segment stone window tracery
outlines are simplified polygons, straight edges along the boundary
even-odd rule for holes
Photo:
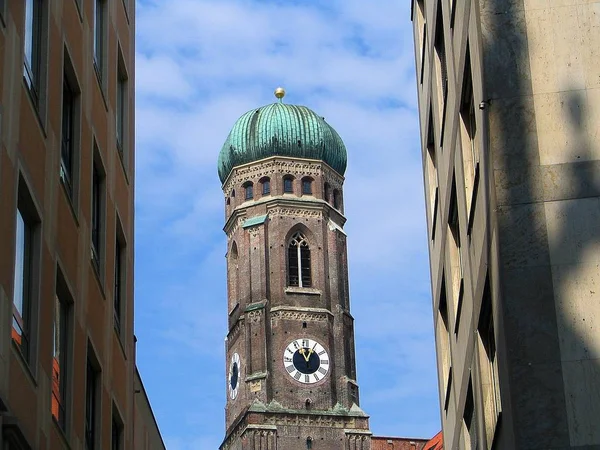
[[[311,287],[310,247],[309,246],[308,241],[302,233],[296,232],[292,237],[288,245],[288,286],[297,287]]]

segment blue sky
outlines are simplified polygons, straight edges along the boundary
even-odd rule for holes
[[[440,429],[439,420],[426,233],[409,1],[403,0],[270,0],[142,0],[137,3],[136,106],[136,333],[138,337],[138,364],[168,450],[216,449],[224,436],[226,303],[224,205],[216,168],[217,154],[235,120],[246,111],[274,101],[273,90],[280,85],[287,89],[286,102],[306,105],[327,119],[345,141],[349,161],[345,185],[351,303],[355,322],[358,381],[361,389],[361,407],[371,415],[371,430],[378,435],[431,437]]]

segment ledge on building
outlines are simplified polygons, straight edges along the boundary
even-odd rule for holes
[[[285,288],[285,293],[288,294],[293,294],[312,295],[316,295],[320,296],[321,294],[321,290],[314,288],[296,287],[292,287],[290,286]]]

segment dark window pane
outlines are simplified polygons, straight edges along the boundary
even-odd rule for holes
[[[85,429],[85,438],[86,450],[95,450],[95,425],[96,403],[96,394],[97,374],[91,362],[88,359],[87,366],[86,389]]]
[[[302,190],[303,194],[312,194],[312,184],[311,180],[303,180],[302,185]]]
[[[266,180],[262,182],[263,190],[263,195],[267,195],[270,194],[270,180]]]
[[[311,287],[311,278],[310,255],[310,251],[307,245],[303,245],[300,249],[300,261],[301,267],[302,287]]]
[[[29,336],[30,326],[29,321],[30,299],[30,278],[31,262],[32,231],[30,227],[26,222],[20,210],[17,210],[15,256],[14,290],[13,291],[13,316],[11,336],[13,340],[19,348],[26,360],[29,358]]]
[[[65,407],[66,405],[65,398],[67,383],[67,341],[68,337],[67,333],[68,307],[65,303],[61,302],[58,296],[55,296],[55,317],[53,330],[54,338],[52,376],[52,416],[63,429],[65,429]]]
[[[284,192],[287,193],[293,193],[293,180],[290,178],[284,178]]]
[[[92,179],[92,251],[92,255],[94,262],[98,267],[101,255],[100,250],[101,222],[101,187],[102,179],[97,167],[94,164],[93,168]]]
[[[245,199],[248,200],[253,199],[253,186],[251,185],[249,185],[245,187]]]
[[[118,75],[117,95],[116,118],[116,129],[117,147],[122,154],[123,150],[124,139],[125,125],[125,114],[126,82],[126,78],[120,72]]]
[[[121,438],[121,433],[122,433],[120,424],[118,423],[114,417],[113,416],[112,423],[112,429],[111,450],[120,450],[121,448],[120,444]]]
[[[121,305],[122,287],[122,271],[123,249],[119,240],[117,240],[115,250],[115,273],[114,275],[115,279],[114,292],[114,325],[118,332],[120,332],[121,326],[121,315],[122,309]]]
[[[324,191],[324,200],[329,203],[330,203],[331,189],[329,184],[325,184]]]
[[[61,168],[60,175],[69,195],[72,196],[73,164],[73,136],[74,114],[74,96],[72,91],[66,78],[65,77],[63,84],[62,126],[61,159]]]
[[[102,77],[102,69],[103,45],[103,35],[104,21],[103,0],[94,0],[94,33],[93,50],[95,67],[99,76]]]
[[[24,62],[24,76],[32,96],[34,103],[37,104],[38,100],[39,76],[40,41],[41,9],[40,0],[25,0],[25,30],[24,51],[25,55]]]
[[[299,264],[297,246],[296,246],[291,243],[288,249],[288,286],[299,286],[299,271],[298,262]]]

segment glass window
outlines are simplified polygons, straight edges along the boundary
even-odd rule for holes
[[[122,426],[113,412],[111,438],[111,450],[121,450],[121,446]]]
[[[54,315],[53,334],[54,337],[52,371],[52,393],[51,406],[52,416],[63,430],[66,428],[66,399],[67,377],[67,359],[68,329],[67,325],[68,321],[68,305],[60,299],[57,293],[55,296]]]
[[[86,390],[85,425],[85,442],[86,450],[96,450],[96,425],[97,403],[97,395],[98,373],[89,358],[87,362],[86,381]]]
[[[93,14],[94,18],[94,24],[93,22],[94,29],[93,52],[95,68],[99,77],[102,78],[102,65],[104,48],[104,1],[100,0],[94,0],[94,10]]]
[[[328,203],[330,203],[331,192],[331,188],[329,184],[327,183],[325,183],[324,188],[324,200]]]
[[[63,83],[62,125],[61,152],[61,156],[60,177],[64,184],[68,194],[72,199],[73,193],[73,162],[74,144],[73,140],[74,130],[75,99],[74,94],[65,75],[64,74]]]
[[[123,154],[125,139],[125,133],[127,129],[126,123],[127,107],[127,77],[120,57],[118,69],[117,84],[116,113],[116,132],[117,148],[122,156]]]
[[[307,178],[302,180],[302,193],[305,194],[309,195],[312,194],[312,180]]]
[[[122,309],[123,285],[123,278],[125,249],[118,237],[117,237],[115,248],[115,262],[114,285],[114,297],[113,301],[114,317],[114,327],[120,334],[121,330]]]
[[[340,194],[338,190],[336,188],[333,192],[333,204],[334,208],[339,210],[341,205],[340,202]]]
[[[32,240],[32,233],[30,225],[26,222],[20,210],[17,210],[15,253],[15,265],[13,299],[13,322],[11,334],[13,340],[21,351],[25,359],[29,361],[30,339],[30,297],[31,271],[32,257],[31,252]]]
[[[262,181],[262,194],[265,195],[269,195],[270,193],[270,180],[271,179],[267,178]]]
[[[245,199],[248,200],[252,200],[254,195],[253,194],[253,185],[251,184],[249,184],[245,186]]]
[[[290,177],[285,177],[283,181],[284,181],[284,193],[293,193],[293,179]]]
[[[307,239],[305,237],[302,233],[297,232],[293,236],[288,245],[288,286],[307,287],[311,287],[310,251]]]
[[[97,270],[100,270],[100,262],[103,255],[102,248],[103,219],[103,184],[104,178],[97,165],[94,162],[92,176],[92,222],[92,260]]]
[[[37,105],[39,98],[39,77],[40,61],[41,39],[41,4],[40,0],[25,0],[25,28],[24,51],[24,76],[27,84],[32,95],[33,101]]]

